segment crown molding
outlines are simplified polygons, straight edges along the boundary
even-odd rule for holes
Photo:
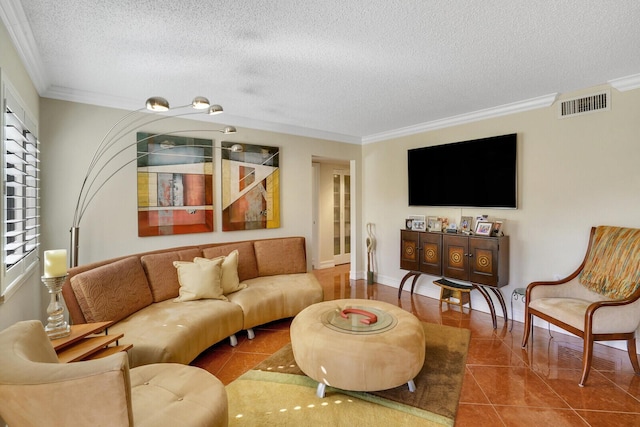
[[[225,124],[252,129],[275,132],[306,137],[354,144],[361,145],[362,141],[360,137],[284,124],[237,116],[225,113],[223,120]],[[88,91],[80,91],[58,86],[52,86],[46,90],[42,96],[48,98],[66,101],[119,109],[134,110],[141,108],[141,104],[139,100],[137,101],[125,98],[112,96]],[[212,121],[211,116],[205,115],[199,115],[188,118],[200,121]],[[216,122],[221,121],[216,115]]]
[[[608,82],[612,87],[622,92],[640,88],[640,74],[636,74],[634,75],[628,76],[616,79],[610,80]]]
[[[29,23],[19,0],[4,0],[0,2],[0,18],[4,24],[16,50],[24,65],[38,93],[41,94],[49,87],[49,81]]]
[[[361,142],[364,144],[372,143],[416,134],[478,121],[536,109],[548,107],[554,103],[558,96],[557,92],[539,97],[495,107],[455,116],[406,127],[363,137]]]
[[[225,122],[234,126],[293,135],[325,140],[361,145],[363,141],[361,137],[308,128],[285,124],[265,121],[249,118],[225,114]]]

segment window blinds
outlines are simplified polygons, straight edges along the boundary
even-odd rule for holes
[[[4,171],[4,183],[3,194],[4,198],[3,221],[4,226],[2,239],[3,245],[4,274],[3,289],[21,276],[37,259],[40,233],[39,179],[40,175],[39,166],[39,151],[37,138],[20,119],[5,100],[4,111]]]

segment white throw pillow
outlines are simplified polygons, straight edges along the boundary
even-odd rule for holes
[[[221,280],[224,296],[247,287],[247,285],[240,282],[237,270],[238,264],[239,254],[238,250],[234,250],[229,255],[212,259],[197,257],[194,260],[195,263],[201,263],[216,262],[222,259],[222,278]]]
[[[174,261],[173,265],[177,268],[178,279],[180,284],[179,295],[173,302],[178,302],[191,301],[201,299],[214,299],[227,300],[223,293],[221,282],[222,270],[222,260],[208,263],[200,263],[180,261]]]

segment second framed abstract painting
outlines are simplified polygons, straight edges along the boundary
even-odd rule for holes
[[[221,145],[222,189],[222,227],[224,231],[280,228],[280,185],[279,148],[277,147],[223,141]]]

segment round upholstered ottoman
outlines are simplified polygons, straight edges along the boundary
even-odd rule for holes
[[[294,318],[290,329],[292,350],[296,363],[305,374],[319,383],[317,393],[319,397],[324,397],[325,386],[354,391],[372,391],[390,389],[406,383],[411,391],[416,390],[413,380],[423,366],[425,355],[425,337],[421,322],[412,314],[385,302],[361,299],[344,299],[318,303],[307,307]]]

